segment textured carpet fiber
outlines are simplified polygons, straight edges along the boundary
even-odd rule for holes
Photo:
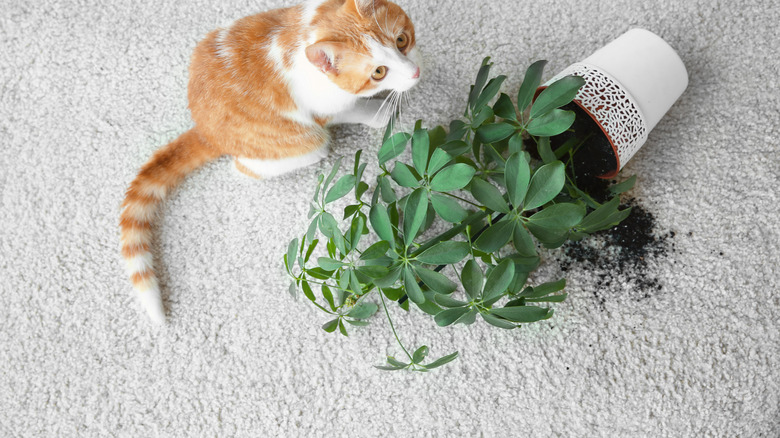
[[[289,296],[280,257],[289,239],[302,232],[316,174],[342,155],[348,164],[359,147],[374,155],[380,133],[360,126],[335,129],[333,151],[326,162],[277,179],[257,183],[235,175],[227,158],[209,165],[188,178],[163,207],[155,251],[170,321],[162,331],[151,326],[135,301],[118,252],[118,212],[125,188],[153,151],[191,126],[186,106],[187,65],[193,46],[210,30],[250,13],[291,4],[285,1],[36,1],[2,0],[0,18],[0,352],[0,436],[714,436],[777,437],[780,433],[780,339],[778,186],[780,121],[778,7],[769,1],[480,1],[402,2],[414,22],[425,59],[424,79],[404,111],[407,122],[421,117],[431,126],[458,116],[482,56],[493,55],[495,72],[510,75],[503,90],[514,95],[526,65],[537,59],[550,59],[545,78],[587,55],[630,28],[639,25],[657,33],[678,50],[690,73],[690,86],[621,175],[638,174],[638,185],[629,195],[656,218],[656,233],[667,235],[668,251],[645,260],[653,288],[631,280],[631,273],[612,272],[613,281],[603,282],[604,273],[573,264],[568,270],[570,300],[557,306],[554,319],[507,332],[480,323],[441,329],[422,313],[392,310],[401,337],[409,346],[430,345],[432,357],[459,350],[462,358],[430,374],[383,373],[370,366],[399,351],[383,319],[344,338],[320,330],[326,315]],[[534,282],[557,278],[563,254],[549,251]]]

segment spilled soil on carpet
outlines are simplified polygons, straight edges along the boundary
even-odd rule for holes
[[[567,242],[562,249],[560,268],[565,272],[576,269],[592,272],[597,280],[593,290],[593,296],[602,307],[611,296],[618,293],[628,293],[630,298],[637,301],[649,298],[663,291],[663,285],[652,272],[651,263],[666,256],[668,252],[674,250],[674,244],[672,240],[677,234],[673,231],[659,230],[654,215],[633,198],[621,204],[621,209],[632,208],[630,215],[616,227],[596,233],[578,242]],[[605,196],[600,202],[606,200],[607,189],[612,182],[593,178],[587,182],[585,190],[592,194]]]

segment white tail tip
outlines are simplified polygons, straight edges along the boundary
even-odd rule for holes
[[[139,298],[142,306],[146,311],[152,321],[156,324],[165,324],[165,314],[159,289],[155,287],[138,293]]]

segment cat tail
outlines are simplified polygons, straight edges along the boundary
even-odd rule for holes
[[[163,148],[159,149],[143,167],[130,185],[123,203],[120,218],[121,240],[121,252],[125,262],[130,279],[143,307],[154,322],[164,324],[165,316],[158,281],[153,266],[153,257],[151,252],[153,221],[160,205],[165,198],[188,174],[206,163],[215,159],[221,155],[202,140],[194,129],[183,134]]]

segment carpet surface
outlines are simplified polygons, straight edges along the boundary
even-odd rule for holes
[[[159,223],[155,253],[169,317],[164,329],[152,327],[136,302],[119,255],[118,213],[125,189],[152,152],[191,126],[186,101],[187,68],[192,48],[209,31],[250,13],[291,4],[285,1],[83,1],[30,2],[3,0],[0,6],[0,296],[0,435],[5,436],[542,436],[718,436],[773,437],[780,435],[780,279],[780,200],[778,194],[780,120],[778,7],[770,1],[487,1],[401,2],[416,25],[419,46],[425,58],[424,77],[403,113],[407,123],[421,117],[429,127],[459,116],[482,57],[493,56],[495,72],[509,75],[502,89],[511,95],[517,92],[525,68],[536,59],[549,59],[545,79],[635,26],[656,32],[678,50],[691,75],[689,87],[619,177],[638,176],[638,184],[627,196],[654,218],[653,232],[661,249],[644,256],[641,280],[629,269],[610,271],[568,260],[564,250],[548,251],[534,282],[567,276],[569,298],[550,320],[507,332],[482,323],[440,329],[427,315],[390,308],[400,336],[408,346],[429,345],[432,358],[459,350],[459,360],[428,374],[382,372],[371,366],[401,352],[381,316],[368,328],[353,329],[348,338],[319,329],[327,315],[289,296],[281,256],[289,239],[303,232],[316,176],[342,155],[349,164],[357,148],[375,155],[382,132],[356,126],[335,128],[331,155],[323,163],[262,183],[237,176],[225,157],[192,174],[166,202]]]

